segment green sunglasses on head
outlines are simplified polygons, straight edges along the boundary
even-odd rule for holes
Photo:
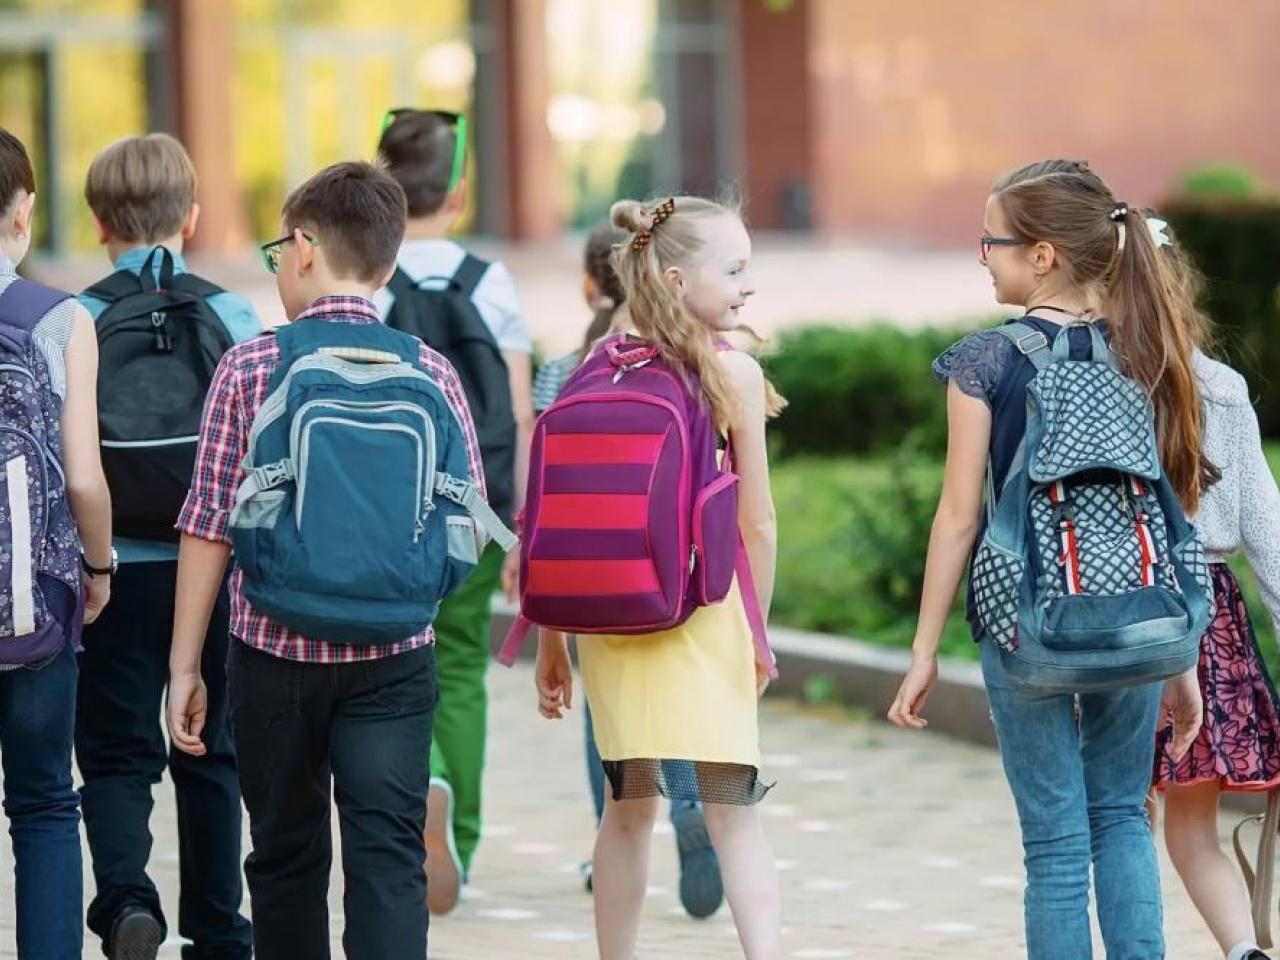
[[[414,108],[394,108],[388,110],[383,118],[379,136],[381,137],[400,115],[415,113],[430,113],[455,129],[455,148],[447,192],[452,193],[458,186],[465,170],[467,131],[467,118],[465,114],[433,109],[421,110]]]

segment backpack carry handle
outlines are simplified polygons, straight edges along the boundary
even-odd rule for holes
[[[1054,339],[1052,350],[1053,357],[1057,360],[1070,360],[1070,331],[1074,328],[1082,326],[1087,327],[1090,335],[1091,347],[1091,361],[1106,364],[1119,373],[1119,365],[1095,322],[1081,322],[1064,326]]]
[[[171,251],[166,247],[158,245],[151,250],[139,274],[139,281],[144,292],[151,292],[167,290],[172,288],[175,270],[173,257]],[[160,255],[158,281],[154,270],[156,255]]]

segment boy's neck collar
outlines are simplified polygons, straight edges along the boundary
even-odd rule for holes
[[[182,257],[184,250],[184,243],[181,237],[162,240],[154,243],[144,243],[129,241],[108,240],[106,246],[108,255],[113,265],[118,265],[121,259],[137,252],[148,254],[157,247],[165,247],[176,257]]]
[[[410,218],[406,223],[405,240],[448,240],[450,232],[457,218],[456,213],[442,211],[431,216],[416,218]]]

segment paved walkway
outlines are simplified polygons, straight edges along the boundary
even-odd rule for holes
[[[1012,806],[995,753],[930,734],[906,733],[839,710],[809,710],[787,702],[767,701],[762,722],[767,776],[778,783],[761,807],[782,870],[787,956],[793,960],[977,959],[1021,956],[1021,865]],[[590,898],[582,891],[576,868],[591,846],[589,804],[582,767],[581,727],[577,717],[558,724],[542,720],[534,712],[530,668],[493,669],[492,749],[487,786],[487,835],[475,864],[472,896],[453,915],[432,925],[432,960],[589,960],[594,957]],[[639,954],[645,960],[711,960],[739,956],[727,909],[701,923],[684,917],[676,900],[674,841],[665,825],[654,840],[653,871]],[[1171,960],[1218,957],[1166,863],[1167,922]],[[167,907],[176,911],[177,860],[171,789],[166,781],[158,796],[153,867]],[[6,839],[0,842],[0,958],[13,958],[12,863]],[[332,900],[335,957],[341,957],[340,875],[335,871]],[[172,939],[160,956],[176,960],[180,945]],[[89,940],[84,957],[99,957],[96,941]]]

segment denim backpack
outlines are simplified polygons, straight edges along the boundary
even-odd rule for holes
[[[761,662],[776,673],[738,524],[738,477],[733,473],[731,451],[718,461],[716,430],[697,383],[670,368],[653,345],[621,335],[606,340],[569,378],[556,400],[539,418],[532,438],[521,563],[520,612],[498,657],[509,666],[531,624],[575,634],[648,634],[685,623],[697,608],[723,602],[736,576]]]
[[[1137,383],[1123,374],[1097,327],[1090,324],[1091,358],[1070,360],[1067,328],[1050,344],[1043,332],[1016,322],[998,328],[1037,369],[1027,389],[1027,428],[998,499],[988,463],[986,532],[975,553],[971,571],[975,604],[982,633],[999,647],[1003,664],[1012,681],[1047,691],[1072,692],[1104,690],[1167,679],[1196,665],[1200,639],[1212,615],[1212,589],[1203,548],[1160,465],[1151,401]]]
[[[0,464],[0,634],[0,666],[35,664],[57,653],[70,636],[74,641],[80,627],[80,541],[67,499],[61,451],[60,404],[52,388],[47,365],[32,336],[35,326],[54,307],[70,295],[16,278],[0,293]]]
[[[379,324],[349,324],[307,320],[277,330],[281,361],[250,431],[242,481],[230,520],[230,531],[249,602],[270,619],[305,636],[334,643],[377,645],[401,641],[425,629],[437,615],[439,602],[465,581],[489,537],[508,550],[516,543],[470,480],[464,433],[437,383],[419,365],[419,340]]]

